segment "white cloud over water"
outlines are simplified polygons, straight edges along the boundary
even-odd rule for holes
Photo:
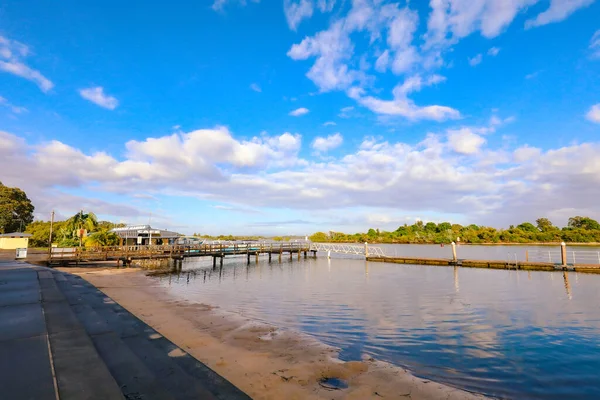
[[[547,150],[526,146],[515,148],[512,157],[503,148],[490,148],[482,134],[492,134],[489,127],[449,129],[445,134],[429,134],[419,143],[411,144],[368,137],[341,154],[323,161],[308,161],[300,157],[302,138],[298,134],[265,135],[244,139],[236,138],[227,128],[218,127],[127,142],[122,160],[105,152],[90,153],[58,141],[30,144],[24,138],[5,132],[0,132],[0,166],[3,184],[22,186],[31,196],[42,213],[54,207],[71,208],[66,212],[76,212],[81,203],[114,215],[140,214],[126,200],[121,204],[95,199],[94,192],[114,193],[125,199],[143,194],[154,195],[163,193],[221,202],[255,210],[263,207],[302,210],[332,210],[336,213],[349,209],[377,210],[377,214],[401,211],[408,214],[438,213],[460,215],[466,220],[505,226],[509,222],[541,216],[564,218],[573,213],[600,217],[595,201],[600,195],[600,166],[597,156],[600,144],[584,143]],[[318,142],[317,147],[324,151],[342,142],[333,135]],[[72,190],[87,191],[88,197],[71,195]]]

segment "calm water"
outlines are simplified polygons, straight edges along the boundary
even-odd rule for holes
[[[363,354],[409,368],[417,375],[501,398],[600,399],[600,276],[575,273],[513,271],[369,263],[358,259],[321,257],[316,259],[269,264],[266,260],[247,266],[243,258],[226,259],[223,270],[211,271],[210,259],[185,261],[183,274],[157,278],[177,296],[192,301],[220,305],[223,309],[238,312],[249,317],[310,334],[327,343],[342,349],[341,358],[347,360],[360,359]]]

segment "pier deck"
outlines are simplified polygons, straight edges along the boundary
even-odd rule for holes
[[[316,255],[316,250],[312,250],[309,243],[284,243],[280,244],[272,243],[258,243],[256,244],[236,244],[232,245],[220,244],[196,245],[134,246],[83,247],[65,248],[53,248],[48,257],[48,265],[92,262],[97,261],[114,261],[118,263],[128,264],[135,260],[158,259],[170,259],[179,260],[190,257],[213,257],[213,265],[218,258],[222,264],[223,257],[236,255],[247,256],[249,263],[251,256],[255,256],[258,262],[259,255],[268,255],[270,261],[274,254],[281,259],[285,253],[292,259],[295,254],[300,260],[302,253],[306,259],[308,251]]]
[[[508,269],[516,269],[545,271],[564,270],[580,272],[600,273],[600,265],[596,264],[569,264],[565,265],[547,262],[519,261],[487,260],[480,260],[460,259],[456,260],[443,258],[401,257],[367,257],[367,261],[391,263],[421,265],[448,266],[455,266],[471,268]]]

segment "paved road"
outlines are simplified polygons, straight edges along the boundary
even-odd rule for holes
[[[158,333],[80,277],[46,268],[13,261],[0,261],[0,386],[2,399],[33,399],[37,400],[82,399],[250,399],[244,393]]]

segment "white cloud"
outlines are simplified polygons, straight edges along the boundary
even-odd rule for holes
[[[365,107],[378,114],[407,117],[405,118],[416,120],[426,119],[440,121],[451,119],[456,119],[460,117],[459,111],[449,107],[435,105],[427,106],[418,106],[411,100],[407,97],[409,93],[420,90],[423,86],[429,86],[445,81],[444,77],[437,75],[433,75],[424,80],[420,76],[416,75],[405,80],[404,83],[397,85],[393,90],[393,100],[383,100],[370,96],[363,96],[362,89],[349,90],[349,96]]]
[[[425,37],[426,41],[426,48],[433,48],[437,47],[444,48],[453,44],[479,30],[483,36],[489,38],[496,37],[513,21],[517,14],[531,5],[535,4],[539,0],[479,0],[475,1],[451,0],[432,0],[430,4],[432,11],[429,16],[428,25],[428,30]]]
[[[596,58],[600,58],[600,30],[599,30],[595,32],[590,41],[590,45],[589,47],[592,53],[592,57]]]
[[[468,59],[469,63],[471,66],[475,66],[481,63],[482,61],[482,54],[477,54],[475,57],[471,58]]]
[[[390,61],[390,57],[389,50],[386,49],[377,59],[375,65],[375,69],[379,72],[385,72],[387,69],[389,65]]]
[[[596,201],[600,194],[600,143],[587,143],[546,150],[523,146],[516,148],[508,165],[500,149],[489,149],[481,145],[479,130],[472,128],[469,134],[456,128],[453,146],[434,134],[429,134],[420,143],[412,144],[368,138],[344,155],[327,157],[327,161],[309,162],[298,158],[301,136],[287,133],[277,136],[262,136],[244,140],[236,138],[226,128],[219,127],[128,142],[121,160],[103,152],[87,153],[57,141],[30,145],[23,138],[0,131],[0,167],[4,184],[21,186],[33,200],[37,210],[45,212],[57,207],[67,215],[83,207],[99,212],[132,216],[142,211],[125,204],[113,204],[93,199],[98,190],[124,198],[141,193],[191,197],[210,200],[214,203],[235,204],[248,208],[263,207],[329,212],[334,208],[344,215],[357,208],[372,210],[397,210],[400,203],[403,212],[409,215],[422,215],[430,212],[455,214],[481,223],[505,226],[512,221],[526,220],[533,215],[564,217],[565,208],[573,215],[600,216]],[[86,196],[76,197],[61,191],[63,187],[77,189]],[[17,164],[23,167],[17,169],[10,167]],[[481,160],[496,160],[484,164]]]
[[[539,26],[561,21],[565,19],[570,15],[579,9],[590,5],[596,0],[551,0],[549,8],[532,19],[527,20],[525,24],[526,28],[529,28]]]
[[[586,117],[589,121],[600,124],[600,103],[599,103],[592,106],[586,115]]]
[[[0,97],[0,106],[5,107],[6,107],[16,114],[20,114],[23,113],[28,112],[27,108],[13,105],[8,100],[1,96]]]
[[[256,83],[252,83],[250,86],[250,89],[256,92],[262,92],[262,90],[260,86]]]
[[[28,80],[34,82],[43,92],[47,92],[54,87],[53,83],[38,71],[30,67],[23,62],[24,58],[31,54],[28,47],[20,42],[8,39],[4,37],[0,36],[0,70],[4,71]]]
[[[78,90],[81,97],[99,106],[107,109],[114,110],[118,106],[119,102],[115,97],[105,94],[103,87],[97,86],[99,87],[92,87]]]
[[[449,130],[447,136],[450,147],[456,152],[461,154],[470,155],[478,153],[486,141],[482,136],[474,132],[469,128],[463,128],[456,130]]]
[[[336,0],[318,0],[317,2],[317,6],[321,12],[325,13],[326,12],[331,12],[335,6]]]
[[[328,121],[324,123],[323,126],[333,126],[338,125],[334,122],[332,121]]]
[[[313,5],[311,0],[300,0],[297,2],[294,0],[284,0],[284,11],[288,25],[291,29],[295,31],[302,20],[310,18],[313,14]]]
[[[290,116],[294,116],[296,117],[305,115],[309,113],[309,109],[302,107],[289,112],[291,113],[289,113]]]
[[[494,57],[498,55],[500,51],[500,48],[496,47],[493,47],[488,50],[487,54]]]
[[[318,137],[314,140],[312,144],[312,148],[318,152],[322,152],[323,153],[338,147],[343,143],[343,138],[340,133],[336,133],[325,137]]]
[[[542,153],[541,149],[528,146],[523,146],[516,149],[513,153],[513,157],[514,161],[518,163],[522,163],[534,160],[538,158]]]
[[[535,72],[528,74],[525,76],[525,79],[533,79],[537,77],[539,75],[540,71],[535,71]]]
[[[218,12],[222,12],[227,4],[230,3],[236,3],[241,6],[246,6],[247,2],[246,0],[214,0],[214,1],[211,7],[214,11]],[[251,0],[251,2],[255,3],[259,3],[261,1],[259,0]]]

